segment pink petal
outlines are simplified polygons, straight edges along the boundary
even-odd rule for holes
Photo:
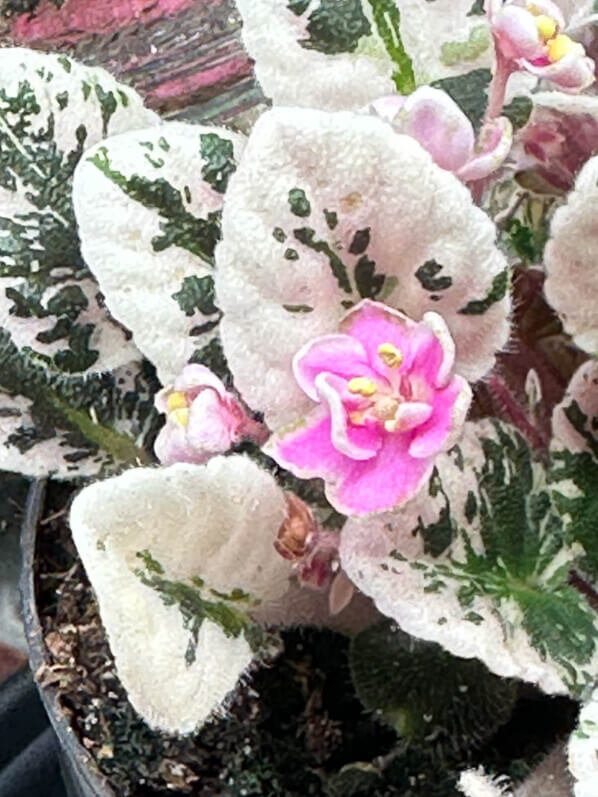
[[[498,169],[504,162],[510,152],[513,140],[513,129],[511,121],[505,117],[500,117],[485,125],[480,132],[478,143],[479,154],[473,157],[456,175],[464,182],[483,179]]]
[[[226,452],[237,439],[237,431],[242,415],[239,411],[235,412],[233,405],[222,399],[213,389],[204,389],[193,401],[189,409],[189,416],[187,428],[187,437],[190,444],[194,449],[212,454]]]
[[[221,380],[208,368],[200,364],[187,364],[181,373],[174,382],[174,390],[182,392],[193,392],[197,393],[204,388],[210,388],[216,391],[217,394],[224,397],[227,392],[225,387]]]
[[[337,334],[331,334],[314,339],[300,349],[293,359],[293,373],[300,387],[313,401],[319,401],[318,391],[315,386],[316,377],[322,372],[334,374],[349,380],[358,376],[372,377],[376,374],[369,366],[366,350],[360,342],[349,335]]]
[[[591,58],[574,53],[570,53],[558,61],[544,66],[539,66],[522,59],[521,64],[531,73],[556,85],[565,92],[574,93],[583,91],[595,82],[595,64]]]
[[[423,148],[427,150],[440,167],[452,172],[457,172],[473,155],[475,141],[473,128],[470,121],[455,102],[442,90],[425,86],[418,89],[408,97],[393,124],[397,131],[415,138]]]
[[[353,462],[334,447],[331,440],[332,432],[330,416],[324,408],[318,407],[298,425],[288,431],[283,430],[270,438],[263,450],[279,464],[301,478],[309,478],[320,477],[326,479],[334,479],[345,472]]]
[[[368,361],[380,374],[386,376],[389,370],[378,355],[378,347],[384,343],[391,343],[400,350],[404,358],[404,369],[411,354],[411,348],[409,343],[408,332],[417,327],[416,323],[403,314],[385,305],[365,299],[349,311],[341,322],[340,327],[343,332],[358,339],[366,350]]]
[[[459,376],[454,376],[447,388],[435,393],[432,401],[433,411],[429,420],[418,429],[409,447],[409,453],[412,457],[421,458],[425,460],[451,448],[459,438],[471,402],[472,394],[468,382]]]
[[[410,435],[388,434],[377,458],[363,462],[357,462],[337,485],[326,484],[326,493],[329,501],[337,510],[349,515],[365,515],[376,512],[387,511],[404,503],[416,494],[426,483],[431,473],[433,465],[433,459],[412,458],[408,450]]]
[[[494,15],[492,21],[492,31],[504,56],[509,59],[514,60],[525,58],[531,60],[542,56],[544,52],[543,43],[537,27],[535,17],[525,9],[514,5],[506,5]]]
[[[442,358],[434,378],[431,380],[435,387],[440,388],[445,387],[448,383],[450,379],[455,365],[456,349],[454,341],[443,317],[434,312],[428,312],[423,315],[422,321],[433,333],[439,344],[442,351]]]
[[[185,428],[180,424],[174,421],[169,421],[161,430],[158,435],[154,444],[154,451],[156,456],[162,465],[167,466],[179,462],[183,462],[201,464],[209,458],[209,454],[199,452],[189,444]]]
[[[398,422],[398,429],[402,432],[408,431],[423,425],[431,416],[433,412],[433,406],[423,402],[405,402],[399,406],[395,417]]]
[[[341,393],[346,388],[346,381],[330,374],[322,373],[316,378],[315,383],[319,396],[329,409],[331,422],[331,437],[332,445],[340,452],[353,460],[366,460],[375,456],[381,445],[381,434],[376,427],[368,426],[354,426],[349,423],[346,407],[343,402]]]

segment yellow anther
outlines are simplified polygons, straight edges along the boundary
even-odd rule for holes
[[[351,393],[359,394],[365,397],[372,397],[377,391],[377,386],[371,379],[364,377],[354,377],[348,384],[348,388]]]
[[[179,408],[171,412],[171,417],[175,419],[181,426],[186,427],[188,423],[189,419],[189,408]]]
[[[384,363],[391,368],[397,368],[403,363],[403,355],[399,349],[391,343],[387,342],[380,345],[378,349],[378,354]]]
[[[541,37],[545,42],[553,38],[557,32],[558,28],[557,22],[551,17],[545,14],[541,14],[536,17],[536,25]]]
[[[551,62],[557,62],[570,53],[584,48],[579,43],[575,42],[568,36],[564,34],[560,34],[547,42],[548,57]]]
[[[167,401],[167,405],[168,411],[173,411],[187,408],[188,404],[183,392],[177,391],[169,394]]]
[[[538,16],[542,14],[541,10],[533,3],[528,3],[526,6],[527,11],[528,11],[533,14],[533,15]]]

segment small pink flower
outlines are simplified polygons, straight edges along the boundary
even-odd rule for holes
[[[157,457],[164,466],[178,462],[203,463],[213,455],[225,452],[245,437],[253,437],[263,443],[263,427],[249,417],[236,399],[225,387],[219,378],[207,368],[198,364],[186,365],[173,385],[163,389],[155,396],[155,405],[159,411],[167,414],[167,422],[156,439],[154,449]]]
[[[471,401],[471,391],[467,381],[454,373],[455,346],[443,319],[435,313],[426,313],[419,324],[381,303],[365,300],[346,315],[341,324],[339,334],[326,335],[309,342],[294,357],[293,370],[300,387],[317,405],[305,419],[270,439],[265,450],[283,467],[303,478],[321,477],[325,480],[327,496],[332,505],[345,514],[360,515],[388,510],[407,501],[424,485],[431,473],[435,456],[451,447],[458,437]]]
[[[504,3],[494,0],[489,5],[489,17],[497,46],[503,58],[519,67],[558,86],[561,90],[573,93],[583,91],[595,81],[595,63],[587,55],[583,45],[572,40],[566,33],[566,20],[559,6],[550,0],[534,0],[526,3],[519,0],[508,0]]]
[[[501,117],[490,122],[482,128],[477,144],[473,127],[470,121],[448,94],[438,89],[423,86],[407,97],[396,95],[381,98],[371,105],[372,112],[389,122],[396,131],[416,139],[421,146],[428,151],[437,164],[464,181],[482,180],[500,167],[508,155],[512,141],[512,125],[506,117]]]

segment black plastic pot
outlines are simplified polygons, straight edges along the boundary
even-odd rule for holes
[[[37,685],[40,696],[59,743],[59,756],[63,777],[69,797],[118,797],[97,768],[93,759],[78,740],[60,705],[55,688]],[[45,647],[36,604],[35,585],[35,560],[37,533],[45,498],[45,482],[33,482],[29,493],[21,540],[22,554],[21,594],[24,621],[29,650],[30,667],[34,675],[50,661]],[[31,762],[32,769],[38,766],[37,759],[33,758]],[[43,797],[51,797],[51,791],[46,791]],[[29,796],[30,792],[23,791],[18,794]]]

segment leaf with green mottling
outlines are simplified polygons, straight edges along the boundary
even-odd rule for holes
[[[9,331],[15,344],[34,353],[50,370],[77,373],[110,370],[138,356],[127,335],[106,312],[98,290],[82,258],[72,203],[72,175],[85,149],[108,135],[155,122],[157,116],[144,108],[138,94],[120,84],[102,70],[87,68],[66,57],[9,48],[0,51],[0,325]],[[80,90],[83,84],[94,88],[86,97]]]
[[[172,382],[189,359],[204,349],[216,335],[221,316],[215,299],[213,283],[214,250],[221,237],[220,218],[224,189],[244,146],[244,137],[223,129],[169,122],[156,129],[143,130],[110,140],[87,153],[76,173],[74,195],[84,254],[99,281],[109,309],[132,332],[136,345],[156,365],[160,379],[165,383]],[[128,270],[126,282],[122,277],[123,262]],[[151,153],[154,163],[150,163],[146,156]],[[204,179],[191,179],[194,173]]]
[[[341,542],[341,561],[346,572],[363,592],[373,597],[379,609],[412,635],[439,643],[453,655],[480,658],[496,675],[528,679],[550,693],[568,692],[579,696],[592,680],[598,664],[598,622],[585,597],[568,584],[569,571],[580,554],[553,499],[552,478],[543,464],[535,460],[526,442],[511,428],[491,420],[469,425],[461,446],[436,460],[437,469],[426,493],[403,509],[368,523],[351,521],[344,527]]]

